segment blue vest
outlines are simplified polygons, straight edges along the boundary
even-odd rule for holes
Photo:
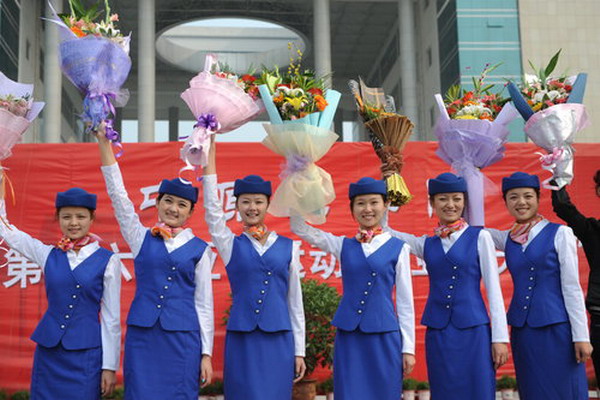
[[[509,325],[516,327],[522,327],[526,324],[535,328],[568,321],[568,317],[562,293],[560,277],[560,264],[554,244],[555,235],[560,225],[552,223],[548,223],[529,244],[524,252],[521,245],[515,242],[508,236],[505,249],[505,257],[507,265],[512,277],[514,288],[513,295],[507,316]]]
[[[48,302],[48,308],[30,339],[41,345],[50,348],[62,343],[63,347],[69,350],[77,350],[101,347],[101,329],[99,321],[99,315],[103,290],[103,280],[106,267],[113,253],[101,247],[78,265],[75,269],[71,270],[66,253],[55,247],[49,255],[44,268],[46,293]]]
[[[250,332],[258,328],[265,332],[288,331],[291,327],[287,298],[289,283],[289,268],[292,257],[293,241],[280,235],[273,245],[261,256],[257,253],[248,237],[243,234],[234,239],[231,259],[226,268],[232,294],[232,303],[227,330],[232,331]]]
[[[425,242],[424,255],[430,283],[429,294],[421,323],[431,328],[444,329],[451,321],[453,326],[460,329],[468,328],[489,323],[489,317],[482,297],[480,288],[481,274],[477,244],[481,228],[468,227],[446,254],[444,251],[441,240],[438,236],[428,237]]]
[[[353,331],[359,328],[364,333],[387,332],[400,330],[392,299],[392,290],[395,284],[396,266],[404,242],[399,239],[392,237],[373,253],[366,258],[361,245],[355,238],[344,238],[340,259],[342,271],[343,295],[339,306],[332,322],[334,326],[345,331]]]
[[[138,254],[134,261],[135,277],[137,282],[135,296],[130,308],[126,324],[141,327],[153,327],[159,319],[163,329],[171,331],[192,331],[199,330],[199,324],[194,302],[196,265],[200,260],[207,247],[207,243],[196,237],[169,253],[166,248],[162,237],[152,235],[149,229]]]

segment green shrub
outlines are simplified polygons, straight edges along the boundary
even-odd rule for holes
[[[29,391],[25,390],[21,390],[23,391],[18,391],[14,393],[11,397],[11,400],[29,400],[30,396]]]
[[[516,389],[517,387],[517,382],[515,378],[507,375],[503,375],[500,379],[497,380],[496,387],[498,390],[503,389]]]
[[[330,368],[333,363],[333,350],[335,335],[335,328],[330,324],[339,304],[341,297],[338,293],[336,288],[330,286],[326,283],[313,279],[303,279],[301,283],[302,289],[306,326],[306,351],[305,362],[307,367],[306,376],[310,376],[318,365],[325,368]]]
[[[213,382],[205,387],[200,389],[200,394],[203,395],[219,395],[224,393],[224,391],[223,382],[219,380],[214,380]]]
[[[321,395],[324,395],[329,393],[333,393],[333,378],[330,378],[322,382],[317,385],[317,393]]]
[[[403,390],[416,390],[418,382],[418,381],[412,378],[406,378],[408,379],[404,379],[403,382],[402,386]]]

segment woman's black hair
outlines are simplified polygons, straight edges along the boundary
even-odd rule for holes
[[[357,196],[359,195],[352,197],[350,200],[350,210],[352,214],[354,202]],[[384,195],[380,193],[371,193],[374,194],[379,194],[382,198],[384,203],[388,202],[387,201],[387,195]],[[367,192],[366,194],[368,194]]]
[[[541,193],[539,188],[530,188],[533,189],[536,194],[538,201],[540,198]],[[506,202],[506,196],[508,192],[510,189],[508,190],[503,192],[502,195],[504,202]]]
[[[165,194],[169,194],[167,193],[159,193],[157,197],[157,203],[159,203],[162,198],[163,198]],[[190,201],[190,202],[191,206],[190,211],[194,210],[195,203],[193,202],[192,202],[188,199],[183,199]]]
[[[598,170],[597,170],[593,178],[596,186],[596,188],[600,187],[600,169]]]

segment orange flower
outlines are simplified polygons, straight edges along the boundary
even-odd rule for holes
[[[320,111],[322,111],[327,107],[328,103],[323,96],[319,95],[316,95],[314,98],[316,103],[317,109]]]
[[[309,114],[306,112],[300,112],[299,114],[299,118],[302,118],[306,116],[307,115]]]
[[[273,97],[273,102],[276,103],[283,103],[284,99],[284,94],[281,92],[279,92],[277,96]]]
[[[78,37],[82,37],[87,35],[79,28],[75,26],[73,26],[69,29]]]

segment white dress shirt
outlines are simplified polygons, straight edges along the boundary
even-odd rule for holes
[[[226,266],[231,259],[235,235],[227,226],[221,200],[218,198],[217,175],[204,175],[203,181],[204,197],[205,217],[212,240]],[[299,246],[293,245],[292,258],[289,268],[289,278],[287,298],[287,304],[291,322],[295,346],[295,355],[299,357],[305,357],[305,320],[300,279],[300,272],[302,268],[299,257]],[[274,244],[279,236],[274,232],[270,232],[264,245],[250,235],[244,232],[251,242],[253,247],[261,256]]]
[[[127,195],[118,164],[101,167],[105,180],[108,194],[111,199],[116,218],[120,226],[122,235],[132,251],[133,258],[137,257],[148,230],[141,223],[134,206]],[[213,292],[211,271],[214,260],[214,253],[207,247],[195,268],[195,283],[194,300],[197,317],[199,322],[202,347],[202,354],[212,355],[214,334]],[[190,228],[186,228],[171,239],[164,240],[166,249],[170,253],[185,244],[195,236]]]
[[[562,224],[557,231],[554,240],[554,246],[557,252],[560,266],[560,276],[562,293],[571,326],[573,342],[590,342],[584,296],[579,280],[577,246],[577,242],[572,229]],[[486,229],[491,235],[497,249],[503,251],[505,250],[506,243],[510,230],[503,231],[487,228]],[[544,219],[534,226],[529,233],[526,243],[521,246],[524,252],[531,242],[550,221]]]
[[[102,369],[115,371],[119,370],[121,339],[120,310],[121,264],[118,256],[114,255],[110,258],[104,273],[100,315],[102,351]],[[8,227],[0,221],[0,235],[10,247],[20,253],[29,260],[40,266],[43,273],[49,255],[55,246],[46,244],[17,229],[13,224]],[[67,257],[71,270],[75,269],[99,248],[98,242],[93,242],[83,247],[77,252],[70,250],[66,252]],[[0,199],[0,215],[7,222],[5,201]]]
[[[495,253],[494,244],[490,234],[482,230],[478,236],[477,247],[482,278],[485,287],[489,305],[489,309],[491,320],[492,343],[509,343],[509,338],[506,314],[499,278],[497,258]],[[413,254],[422,259],[424,258],[424,248],[427,235],[419,237],[394,230],[386,226],[387,231],[394,236],[399,238],[409,244]],[[444,252],[447,253],[466,230],[468,226],[452,234],[445,238],[441,238],[441,242]]]
[[[403,247],[400,253],[395,267],[396,305],[396,311],[398,318],[400,331],[402,338],[402,352],[415,355],[415,317],[413,295],[412,278],[409,258],[410,246],[407,242]],[[290,220],[292,231],[301,238],[309,243],[318,247],[327,252],[332,254],[339,260],[341,257],[344,236],[337,236],[308,225],[301,217],[291,217]],[[376,251],[391,238],[389,233],[385,232],[376,236],[368,243],[361,243],[361,247],[366,257],[368,257]]]

